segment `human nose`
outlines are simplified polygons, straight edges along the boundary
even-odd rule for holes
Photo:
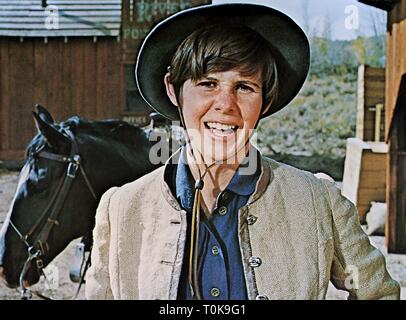
[[[225,86],[219,90],[216,96],[215,103],[215,110],[225,112],[230,112],[236,110],[237,104],[237,100],[236,93],[229,86]]]

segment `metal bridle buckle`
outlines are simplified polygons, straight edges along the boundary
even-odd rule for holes
[[[37,259],[36,262],[37,269],[39,270],[44,268],[43,260],[41,259]]]
[[[68,166],[67,172],[67,176],[70,178],[74,179],[79,168],[80,162],[80,156],[78,155],[74,155],[71,159]]]
[[[30,257],[34,258],[38,256],[38,251],[36,251],[36,249],[32,246],[31,245],[28,249],[28,253],[29,257]]]

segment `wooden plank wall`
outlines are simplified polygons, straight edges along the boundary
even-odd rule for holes
[[[357,206],[360,222],[365,224],[366,215],[369,210],[372,201],[385,202],[386,192],[386,163],[387,145],[383,142],[365,142],[357,138],[349,138],[347,141],[345,164],[343,181],[342,194],[350,200]]]
[[[388,131],[393,121],[397,122],[388,141],[389,147],[389,152],[387,160],[389,170],[387,176],[387,197],[388,211],[386,227],[386,243],[388,247],[388,252],[406,253],[406,184],[406,150],[405,145],[406,135],[405,124],[406,102],[401,100],[400,84],[402,77],[405,79],[406,69],[406,0],[400,0],[388,14],[387,51],[386,86],[386,137],[388,140]],[[394,117],[395,105],[399,106],[396,115],[396,120]]]
[[[374,141],[375,137],[375,111],[371,110],[375,108],[377,104],[385,104],[385,68],[376,68],[365,65],[361,65],[358,70],[357,110],[356,137],[364,141]],[[380,141],[384,141],[384,136],[385,112],[383,108],[381,115],[381,120]]]
[[[389,142],[390,150],[387,160],[389,167],[387,174],[387,183],[389,183],[386,194],[388,211],[386,227],[386,243],[388,248],[388,252],[395,253],[406,253],[406,153],[405,149],[406,131],[404,125],[406,122],[406,73],[403,82],[404,93],[402,99],[402,110],[396,116],[403,123],[403,127],[397,124],[392,131],[391,138]]]
[[[386,59],[386,101],[385,105],[386,111],[386,138],[388,131],[390,122],[391,122],[395,105],[397,99],[400,82],[402,76],[406,71],[406,0],[401,0],[388,14],[387,50]]]
[[[43,38],[24,38],[22,42],[19,38],[0,37],[0,159],[7,160],[21,160],[26,146],[35,133],[35,128],[32,118],[31,111],[36,103],[42,104],[51,112],[57,122],[73,115],[77,115],[91,119],[119,118],[123,110],[122,91],[122,68],[120,62],[120,45],[115,38],[86,38],[68,38],[67,42],[62,38],[48,38],[46,43]]]
[[[179,11],[188,8],[211,3],[211,0],[174,0],[170,1],[164,0],[146,0],[140,1],[131,0],[127,1],[123,1],[122,4],[122,58],[123,63],[128,64],[133,64],[135,60],[139,48],[143,40],[149,31],[160,21],[166,17]]]
[[[148,32],[160,21],[172,14],[184,9],[204,4],[211,3],[211,0],[145,0],[141,1],[131,0],[122,1],[122,21],[121,44],[122,48],[121,55],[121,60],[125,68],[129,69],[133,69],[140,46]],[[126,101],[124,117],[125,121],[138,124],[145,125],[145,121],[149,121],[148,114],[151,110],[149,106],[143,100],[135,85],[135,82],[127,78],[123,94]]]

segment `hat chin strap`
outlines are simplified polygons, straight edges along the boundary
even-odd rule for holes
[[[200,171],[200,167],[197,165],[198,172],[199,178],[195,184],[195,190],[192,213],[191,235],[190,240],[189,262],[188,281],[191,292],[193,298],[195,295],[198,300],[202,300],[198,278],[198,247],[199,241],[200,219],[201,190],[203,189],[204,184],[203,179],[209,168],[213,166],[215,162],[210,165],[211,166],[206,166],[205,172],[202,175]],[[192,156],[196,164],[197,162],[188,132],[187,132],[183,115],[179,102],[177,107],[181,123],[185,131],[186,139],[186,144],[189,145]],[[203,156],[201,154],[201,158],[204,160]]]
[[[190,243],[189,262],[188,281],[192,296],[196,296],[197,300],[202,300],[198,278],[198,250],[199,240],[200,222],[201,192],[204,186],[204,177],[210,168],[220,161],[215,161],[209,165],[205,164],[203,155],[198,151],[205,167],[205,170],[202,175],[198,164],[197,166],[199,179],[195,183],[195,191],[192,212],[192,219]],[[197,164],[196,158],[185,123],[182,111],[179,102],[177,107],[181,123],[185,131],[186,137],[186,143],[190,148],[191,154],[196,164]],[[246,147],[249,142],[248,138],[244,145],[237,152]],[[260,118],[258,118],[255,128],[256,128],[259,122]],[[228,160],[232,155],[224,160]]]

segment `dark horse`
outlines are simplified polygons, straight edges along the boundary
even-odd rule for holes
[[[20,285],[24,288],[38,282],[42,269],[48,264],[74,239],[90,234],[94,226],[96,209],[101,196],[106,190],[113,186],[119,186],[136,179],[156,168],[149,160],[149,154],[152,144],[149,140],[145,131],[140,128],[119,120],[87,121],[78,117],[72,117],[57,125],[47,110],[41,106],[37,106],[38,113],[32,112],[39,132],[27,147],[25,164],[21,171],[16,192],[0,234],[0,273],[10,288]]]

